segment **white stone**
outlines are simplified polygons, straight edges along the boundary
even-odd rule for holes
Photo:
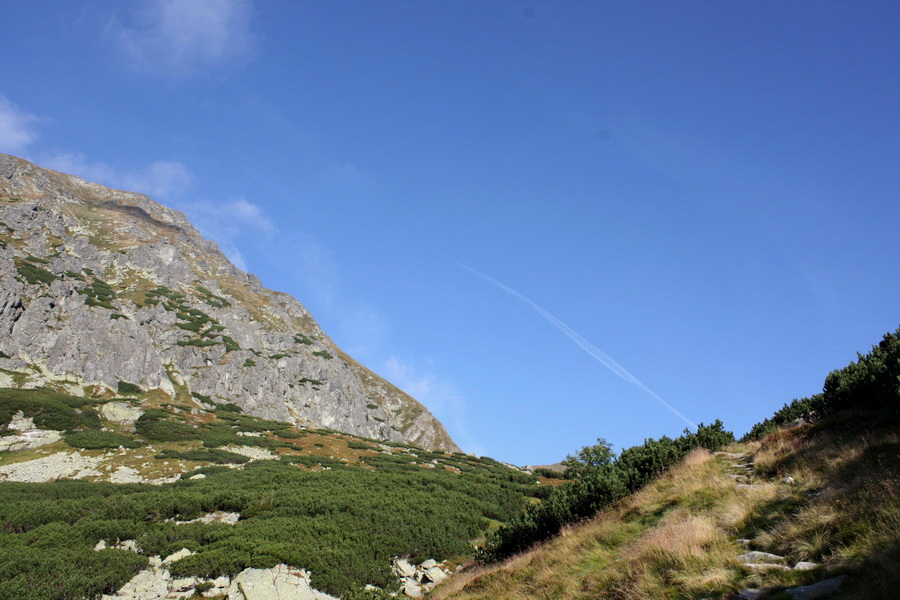
[[[190,480],[198,480],[205,479],[206,475],[202,473],[198,473],[188,478]]]
[[[738,556],[737,559],[743,563],[780,562],[784,560],[784,557],[769,553],[757,551],[752,551]]]
[[[415,582],[411,580],[406,580],[402,588],[402,592],[408,597],[417,598],[422,597],[423,591],[421,587]]]
[[[430,568],[425,571],[423,575],[423,579],[436,584],[442,581],[448,577],[440,567],[435,566]]]
[[[101,416],[110,421],[127,424],[133,424],[143,414],[143,410],[140,409],[127,402],[109,402],[102,405],[100,409]]]
[[[797,570],[803,571],[816,569],[819,565],[815,562],[801,561],[796,564],[792,569]]]
[[[194,553],[187,548],[183,548],[178,551],[168,556],[162,560],[162,564],[171,564]]]
[[[427,570],[437,566],[437,561],[436,561],[432,559],[427,559],[420,564],[421,568]]]
[[[394,570],[397,575],[401,577],[411,577],[415,575],[415,568],[405,559],[397,559],[394,564]]]
[[[233,579],[228,589],[228,600],[338,600],[314,589],[310,586],[308,573],[304,570],[296,569],[281,564],[269,569],[245,569]]]

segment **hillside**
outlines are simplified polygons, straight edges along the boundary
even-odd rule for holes
[[[0,386],[23,388],[46,386],[71,394],[97,397],[117,393],[123,384],[210,409],[213,402],[237,404],[247,414],[315,428],[327,428],[382,440],[408,443],[433,450],[460,451],[441,424],[419,403],[342,352],[295,298],[264,288],[256,278],[235,268],[211,241],[204,240],[182,214],[139,194],[111,189],[68,175],[46,170],[12,156],[0,155]]]
[[[702,449],[694,450],[678,465],[639,491],[612,503],[594,517],[565,527],[560,535],[500,562],[456,576],[437,590],[435,599],[583,599],[738,598],[742,599],[793,598],[892,599],[900,587],[900,414],[898,408],[900,369],[900,330],[850,366],[828,375],[823,394],[795,401],[753,429],[761,439],[748,439],[714,454]]]
[[[0,599],[32,600],[99,598],[141,599],[192,596],[252,600],[268,596],[245,596],[232,589],[255,570],[273,579],[271,569],[289,565],[286,577],[332,595],[352,594],[371,583],[392,591],[401,585],[391,566],[398,556],[408,557],[411,571],[419,562],[471,556],[474,545],[496,524],[511,518],[548,489],[535,485],[534,477],[489,459],[427,450],[404,444],[357,437],[330,430],[306,429],[242,414],[234,403],[201,409],[192,402],[172,401],[155,391],[100,398],[68,395],[44,388],[29,390],[1,388],[0,397],[0,493]],[[433,581],[456,566],[449,562],[431,567]],[[426,582],[403,582],[410,592],[427,589]]]

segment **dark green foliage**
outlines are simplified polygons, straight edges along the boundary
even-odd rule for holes
[[[213,346],[219,343],[215,340],[208,340],[198,339],[194,339],[186,340],[180,340],[175,343],[179,346],[185,346],[208,347]]]
[[[759,439],[775,431],[781,427],[786,426],[800,419],[810,421],[813,417],[813,409],[814,398],[795,399],[789,404],[785,404],[782,408],[775,412],[773,416],[761,422],[754,425],[748,433],[741,438],[742,442]]]
[[[375,410],[379,408],[379,407],[377,404],[369,403],[365,406],[370,410]]]
[[[242,411],[241,407],[236,404],[232,403],[217,403],[213,402],[216,408],[216,411],[221,411],[235,413],[241,413]]]
[[[334,458],[317,455],[281,455],[280,460],[286,463],[303,465],[307,467],[312,467],[319,466],[326,467],[331,469],[336,468],[341,468],[347,466],[346,463]]]
[[[376,450],[371,445],[366,443],[365,443],[351,440],[347,442],[347,447],[351,449],[360,450]]]
[[[128,319],[127,315],[120,313],[111,313],[110,318],[114,320],[121,319]]]
[[[15,262],[18,273],[28,284],[40,284],[49,285],[58,278],[55,274],[45,269],[43,269],[28,261],[16,258]]]
[[[299,344],[308,345],[312,345],[312,340],[304,334],[294,334],[294,341]]]
[[[900,329],[892,333],[885,334],[881,342],[865,355],[858,355],[858,361],[850,363],[847,367],[834,371],[827,376],[823,388],[823,392],[812,399],[813,409],[822,416],[850,408],[868,409],[897,408],[900,403]]]
[[[69,279],[75,279],[80,281],[84,281],[84,277],[81,273],[69,270],[65,270],[64,273],[65,277]]]
[[[239,344],[232,338],[228,336],[223,336],[221,338],[226,350],[226,352],[237,351],[241,349]]]
[[[251,358],[247,358],[244,362],[244,367],[254,367],[257,365],[256,364],[255,360]]]
[[[117,385],[118,393],[125,395],[134,395],[142,393],[143,391],[141,387],[135,384],[129,382],[119,381]]]
[[[323,382],[319,380],[303,377],[298,380],[298,383],[302,385],[309,383],[314,387],[323,385]]]
[[[758,439],[797,419],[814,420],[842,411],[851,409],[861,411],[897,411],[900,406],[900,329],[894,332],[885,334],[881,342],[865,355],[858,354],[858,360],[841,369],[833,371],[826,377],[822,392],[811,397],[793,401],[790,405],[786,405],[771,417],[755,425],[742,440]]]
[[[203,448],[181,452],[170,450],[164,450],[155,457],[159,459],[176,459],[194,461],[201,461],[212,462],[218,464],[243,464],[250,461],[250,459],[242,455],[215,448]]]
[[[209,305],[218,308],[224,308],[232,306],[225,298],[214,294],[206,288],[201,286],[196,289],[201,295],[203,301]]]
[[[78,429],[100,427],[100,422],[95,411],[84,410],[80,412],[76,409],[91,403],[89,399],[65,395],[45,388],[22,390],[11,388],[0,388],[0,431],[4,430],[16,412],[21,410],[26,417],[31,417],[38,428],[62,431],[72,431]]]
[[[191,391],[191,396],[208,404],[212,404],[213,402],[210,396],[201,394],[196,392]]]
[[[95,306],[105,308],[112,310],[115,308],[111,303],[116,297],[115,291],[105,282],[93,276],[93,281],[85,287],[76,290],[78,293],[86,296],[85,304],[89,306]]]
[[[269,358],[273,360],[276,360],[290,356],[288,353],[275,353],[277,354],[270,355]]]
[[[126,485],[65,481],[40,484],[2,483],[0,492],[0,597],[26,600],[87,598],[114,591],[147,561],[144,556],[109,549],[95,554],[92,549],[98,540],[135,539],[146,554],[166,555],[185,546],[198,553],[171,565],[175,576],[235,574],[248,567],[270,567],[281,562],[310,570],[314,586],[335,596],[371,583],[390,590],[396,581],[390,570],[391,557],[403,554],[441,559],[470,552],[469,540],[482,534],[486,519],[505,520],[522,511],[524,487],[487,475],[460,476],[444,471],[421,469],[407,473],[373,472],[347,465],[310,474],[285,461],[251,461],[241,471],[212,466],[200,470],[207,479],[178,482],[167,486]],[[240,512],[242,519],[237,525],[209,524],[177,525],[165,519],[189,520],[212,511]],[[326,457],[308,457],[324,464]],[[296,457],[292,461],[302,465],[305,459]]]
[[[687,432],[675,440],[665,437],[658,440],[649,439],[642,445],[624,450],[617,459],[612,460],[609,444],[600,438],[597,446],[584,448],[572,462],[576,464],[578,479],[554,489],[542,503],[534,505],[491,536],[479,557],[483,560],[499,560],[525,550],[535,543],[557,534],[562,527],[588,517],[638,489],[681,460],[687,453],[696,448],[714,450],[734,441],[733,433],[724,430],[722,422],[718,421],[708,426],[700,424],[696,433]]]
[[[275,432],[285,430],[291,427],[289,423],[267,420],[256,417],[225,411],[221,414],[217,413],[219,419],[229,422],[236,426],[240,431],[259,432],[263,432],[270,431]]]
[[[334,357],[328,352],[324,350],[319,350],[321,351],[317,351],[313,352],[313,355],[321,357],[326,359],[330,359]]]
[[[170,418],[170,413],[157,409],[147,409],[135,423],[135,429],[136,433],[146,439],[154,441],[183,441],[201,438],[200,430]]]
[[[611,445],[602,438],[598,438],[596,445],[583,447],[577,455],[569,455],[562,463],[565,468],[565,478],[570,479],[580,478],[589,471],[611,463],[615,456]]]
[[[64,438],[65,442],[72,447],[86,449],[102,449],[117,448],[121,446],[127,448],[136,448],[142,444],[127,436],[111,432],[88,430],[67,434]]]

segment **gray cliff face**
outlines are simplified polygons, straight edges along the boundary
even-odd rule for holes
[[[212,242],[205,240],[180,213],[139,194],[118,191],[38,167],[20,159],[0,154],[0,386],[32,387],[47,384],[76,393],[97,393],[104,388],[115,391],[121,381],[183,401],[238,404],[248,414],[314,427],[333,429],[361,436],[410,443],[432,450],[460,451],[441,425],[423,406],[343,353],[323,332],[306,309],[293,297],[264,288],[257,278],[234,267]]]

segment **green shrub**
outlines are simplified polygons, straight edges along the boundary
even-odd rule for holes
[[[328,352],[324,350],[320,350],[318,351],[314,351],[313,354],[314,356],[318,356],[326,359],[330,359],[334,357]]]
[[[167,412],[157,409],[147,409],[135,423],[135,430],[140,436],[152,441],[182,441],[202,438],[202,432],[184,423],[172,420]]]
[[[40,284],[49,285],[59,277],[49,271],[36,266],[30,262],[16,258],[15,262],[18,273],[23,278],[30,284]]]
[[[164,450],[155,456],[159,459],[176,459],[194,461],[204,461],[219,464],[242,464],[250,461],[250,459],[242,455],[215,448],[204,448],[180,452],[173,450]]]
[[[87,449],[102,449],[117,448],[121,446],[127,448],[135,448],[142,445],[135,440],[127,436],[111,432],[97,431],[90,430],[71,433],[64,436],[64,441],[69,445],[76,448]]]
[[[126,395],[134,395],[142,393],[143,391],[141,387],[135,384],[123,381],[119,381],[117,385],[117,389],[119,394]]]
[[[4,429],[12,419],[13,415],[20,411],[27,417],[32,418],[36,426],[42,429],[65,431],[87,428],[99,428],[101,424],[96,412],[88,410],[77,411],[76,409],[91,403],[90,399],[66,395],[44,388],[21,390],[13,388],[0,388],[0,429]]]

